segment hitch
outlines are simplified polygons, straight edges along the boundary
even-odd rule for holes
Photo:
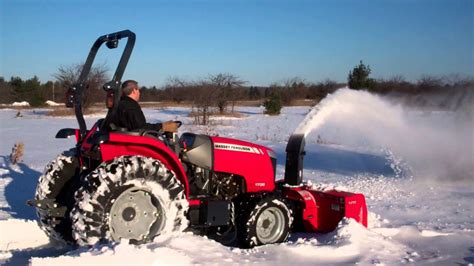
[[[47,212],[49,216],[54,217],[61,218],[65,217],[65,214],[67,210],[67,207],[58,205],[55,201],[55,199],[45,199],[41,200],[29,200],[25,203],[28,205],[39,209]]]

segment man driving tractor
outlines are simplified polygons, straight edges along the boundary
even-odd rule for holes
[[[116,127],[125,128],[129,131],[140,129],[169,132],[176,132],[178,128],[178,123],[171,121],[160,123],[150,124],[152,123],[147,123],[145,117],[141,108],[138,102],[140,97],[140,90],[138,86],[138,82],[134,80],[128,80],[122,83],[122,96],[120,99],[115,117],[112,120]]]

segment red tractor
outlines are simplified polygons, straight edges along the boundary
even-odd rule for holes
[[[48,164],[38,183],[35,198],[28,203],[36,208],[40,225],[51,238],[81,245],[90,245],[98,242],[127,240],[132,243],[147,243],[164,232],[187,228],[202,232],[224,243],[248,247],[285,241],[291,231],[324,232],[334,230],[340,220],[344,217],[352,218],[367,226],[367,211],[364,195],[338,191],[318,191],[304,185],[302,180],[305,139],[303,135],[291,135],[286,150],[287,154],[284,179],[275,182],[277,161],[275,152],[264,146],[230,138],[185,133],[178,139],[176,134],[141,130],[131,131],[115,127],[110,121],[115,113],[121,92],[121,79],[135,43],[135,34],[128,30],[100,36],[93,45],[77,83],[68,90],[66,105],[74,108],[80,129],[60,129],[55,138],[76,137],[77,145]],[[104,42],[109,49],[117,48],[119,40],[127,38],[127,43],[112,80],[104,85],[108,110],[107,117],[98,121],[88,130],[82,112],[82,95],[86,88],[86,80],[97,52]]]

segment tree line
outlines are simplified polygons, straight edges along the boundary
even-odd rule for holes
[[[254,86],[232,74],[226,73],[219,73],[197,80],[187,80],[175,77],[169,78],[164,86],[159,88],[155,86],[141,86],[141,102],[161,102],[188,103],[200,108],[216,108],[219,113],[232,112],[237,101],[263,101],[273,95],[279,95],[283,105],[291,105],[295,100],[304,99],[320,100],[327,94],[346,84],[328,80],[315,83],[311,83],[297,77],[288,79],[284,81],[266,86]],[[54,76],[56,80],[42,83],[37,76],[25,80],[19,77],[11,77],[9,81],[0,76],[0,103],[7,104],[14,102],[27,101],[32,106],[43,106],[47,100],[59,102],[64,102],[66,90],[72,85],[79,75],[81,65],[65,66],[60,67]],[[106,69],[102,66],[93,68],[87,82],[88,86],[87,90],[84,94],[84,106],[88,107],[92,103],[96,103],[105,101],[105,96],[101,86],[109,79]]]
[[[348,74],[347,83],[342,83],[327,79],[319,82],[310,82],[297,77],[291,78],[265,86],[254,86],[235,75],[228,73],[219,73],[196,80],[188,80],[175,77],[169,78],[164,86],[159,88],[155,86],[147,87],[141,86],[141,101],[150,102],[169,102],[190,104],[197,112],[206,114],[199,119],[208,119],[208,114],[216,112],[220,113],[233,112],[235,104],[239,101],[253,101],[274,107],[291,105],[297,100],[307,99],[317,103],[328,94],[346,85],[353,89],[364,89],[374,93],[411,96],[446,93],[453,93],[460,90],[473,90],[474,81],[472,78],[423,76],[416,81],[408,81],[399,75],[389,79],[374,79],[370,77],[371,69],[361,61]],[[64,96],[66,91],[78,78],[82,65],[76,64],[68,66],[61,66],[54,75],[55,81],[48,81],[43,83],[36,77],[24,80],[19,77],[11,77],[9,81],[0,76],[0,103],[11,103],[15,101],[27,101],[32,106],[43,106],[46,100],[64,102]],[[105,94],[101,87],[109,78],[105,65],[99,65],[92,69],[87,82],[88,87],[84,97],[84,104],[86,108],[92,103],[105,101]]]
[[[55,81],[51,81],[41,82],[37,76],[25,80],[17,76],[12,76],[9,81],[0,75],[0,100],[0,104],[10,104],[14,102],[20,102],[25,101],[35,107],[44,106],[46,101],[50,100],[60,103],[65,103],[65,93],[71,85],[77,80],[82,69],[82,64],[75,64],[68,66],[61,66],[54,75]],[[89,107],[93,103],[103,101],[105,97],[101,87],[108,79],[107,70],[104,65],[100,65],[91,69],[87,83],[87,93],[85,93],[83,99],[85,108]]]
[[[9,81],[5,80],[4,77],[0,77],[0,103],[4,104],[8,104],[14,102],[18,102],[25,101],[29,102],[33,106],[40,106],[45,104],[45,101],[49,99],[48,96],[52,96],[55,85],[58,86],[58,84],[54,84],[51,80],[45,83],[41,83],[38,77],[34,76],[35,77],[25,80],[19,77],[11,77]],[[58,97],[59,97],[59,93],[53,93]]]
[[[371,69],[369,65],[365,65],[362,61],[348,73],[348,86],[355,90],[363,89],[373,93],[384,95],[389,95],[393,98],[398,98],[398,100],[412,106],[444,109],[456,111],[462,109],[465,111],[470,112],[474,103],[474,76],[451,75],[447,76],[434,76],[424,75],[414,82],[407,81],[403,76],[397,76],[387,79],[374,79],[370,77]]]

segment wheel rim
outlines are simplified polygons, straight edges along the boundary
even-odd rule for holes
[[[162,207],[159,201],[150,192],[132,187],[124,191],[113,201],[110,213],[110,221],[109,223],[111,236],[114,241],[119,241],[122,239],[126,239],[138,241],[146,241],[156,235],[164,226]]]
[[[279,209],[275,207],[269,207],[262,212],[259,217],[257,221],[257,226],[256,230],[257,232],[257,236],[261,243],[264,244],[274,243],[278,241],[284,231],[285,225],[285,217],[283,212]]]

